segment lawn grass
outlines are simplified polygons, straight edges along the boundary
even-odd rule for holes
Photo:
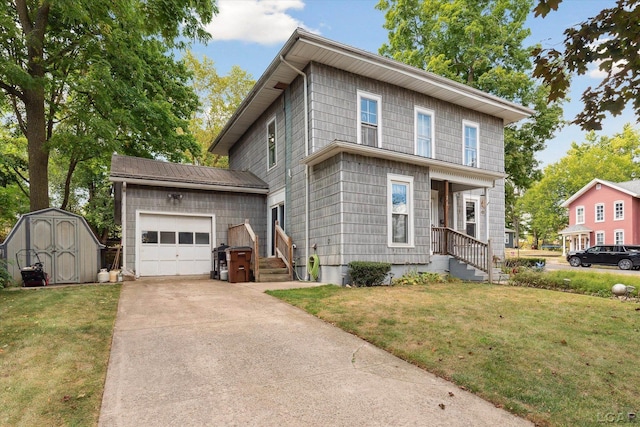
[[[121,285],[85,285],[77,286],[0,291],[0,403],[0,426],[89,426],[97,424],[108,362],[112,334]]]
[[[640,304],[636,303],[539,289],[464,283],[444,283],[427,285],[366,288],[343,288],[335,286],[268,292],[435,374],[451,381],[509,411],[541,425],[566,426],[595,426],[612,419],[628,421],[628,414],[640,411]]]

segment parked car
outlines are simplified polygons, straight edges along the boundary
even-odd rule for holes
[[[567,260],[571,266],[576,267],[580,266],[585,267],[589,267],[593,264],[617,266],[623,270],[635,269],[636,270],[640,269],[640,246],[610,245],[597,245],[589,248],[583,251],[579,251],[569,252],[566,257]]]

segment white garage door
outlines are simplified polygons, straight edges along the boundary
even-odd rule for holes
[[[140,276],[165,276],[176,275],[209,274],[211,267],[212,217],[204,217],[146,214],[141,214],[138,230],[138,245],[140,249],[139,266]]]

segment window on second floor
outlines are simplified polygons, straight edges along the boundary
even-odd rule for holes
[[[622,201],[617,201],[615,202],[614,203],[614,220],[623,220],[624,218],[624,202]]]
[[[434,131],[433,120],[433,111],[423,109],[416,107],[414,119],[415,121],[415,154],[419,156],[428,157],[434,157],[433,152]]]
[[[584,206],[579,206],[577,207],[576,208],[576,224],[584,224],[585,220],[585,210]]]
[[[604,222],[605,218],[604,208],[604,204],[596,204],[595,207],[595,221],[598,222]]]
[[[463,149],[463,164],[467,166],[478,167],[479,139],[479,126],[475,123],[464,121],[463,124],[463,140],[464,144]]]
[[[357,138],[359,144],[375,147],[380,147],[381,135],[381,120],[380,113],[381,97],[379,96],[362,92],[358,92],[358,121]]]
[[[276,137],[276,123],[274,118],[268,123],[267,128],[268,152],[268,167],[269,169],[275,166],[277,161],[276,156],[277,152]]]

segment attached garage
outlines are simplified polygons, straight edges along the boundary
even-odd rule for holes
[[[215,221],[213,215],[191,216],[184,215],[147,213],[140,212],[138,221],[139,251],[139,271],[141,276],[165,276],[199,274],[208,274],[211,268],[212,236],[214,232]]]
[[[137,277],[210,274],[213,249],[228,241],[228,225],[249,222],[257,235],[265,237],[267,228],[266,202],[269,190],[266,184],[250,172],[172,163],[142,158],[114,155],[112,159],[110,178],[114,185],[115,217],[122,225],[122,268],[133,271]],[[260,239],[260,251],[264,254],[264,239]]]

